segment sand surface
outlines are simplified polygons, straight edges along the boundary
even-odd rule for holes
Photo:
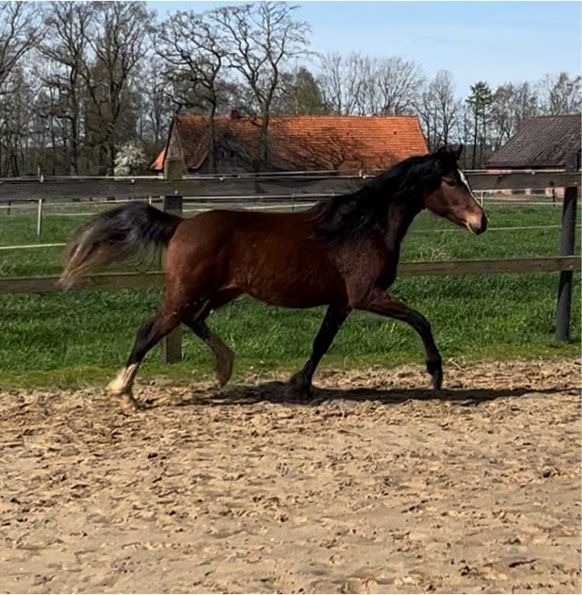
[[[156,383],[140,386],[136,395],[153,407],[129,416],[99,388],[70,391],[0,391],[0,591],[5,592],[441,592],[581,592],[581,490],[580,361],[563,361],[447,366],[447,392],[438,398],[426,389],[428,378],[416,367],[321,374],[314,404],[298,404],[281,383],[229,387],[219,394],[208,385],[173,387]]]

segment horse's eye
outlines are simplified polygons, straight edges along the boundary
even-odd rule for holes
[[[454,179],[443,178],[443,181],[448,184],[447,185],[451,186],[455,186],[458,185],[459,181],[458,180],[453,178]]]

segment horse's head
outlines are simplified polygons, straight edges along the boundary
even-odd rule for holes
[[[434,213],[468,229],[475,234],[482,234],[487,228],[487,218],[483,209],[477,201],[463,173],[458,167],[458,160],[462,150],[462,146],[457,150],[443,148],[439,149],[434,155],[440,175],[440,185],[424,197],[424,206]]]

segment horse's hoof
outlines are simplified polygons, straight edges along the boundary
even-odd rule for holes
[[[431,376],[432,380],[432,388],[436,391],[441,391],[442,387],[443,379],[443,375],[442,362],[439,358],[439,360],[432,360],[427,361],[427,370]]]
[[[298,372],[290,377],[287,383],[294,388],[303,388],[309,384],[306,379],[302,372]]]
[[[108,394],[112,396],[119,397],[125,396],[131,394],[131,390],[127,387],[123,386],[119,386],[115,380],[107,385],[106,389]]]
[[[435,392],[442,392],[443,377],[442,372],[441,373],[437,375],[433,375],[432,380],[432,387]]]
[[[145,410],[146,406],[136,400],[133,396],[125,395],[125,398],[120,400],[120,404],[121,412],[125,415],[131,415],[137,412]]]
[[[145,406],[134,398],[131,386],[126,386],[120,385],[116,379],[107,385],[107,390],[110,395],[117,397],[122,397],[120,400],[123,411],[127,413],[131,413],[145,409]]]
[[[117,396],[131,394],[131,389],[135,372],[137,368],[137,363],[128,367],[121,369],[117,376],[107,385],[107,389],[110,394]]]
[[[217,357],[216,362],[216,376],[219,384],[219,388],[223,388],[229,381],[232,375],[233,370],[234,354],[230,349],[221,352],[220,356]]]
[[[291,377],[288,382],[291,389],[293,395],[297,400],[301,402],[305,402],[309,401],[313,398],[312,391],[312,385],[305,377],[305,376],[300,372]]]

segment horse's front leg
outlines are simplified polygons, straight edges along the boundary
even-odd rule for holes
[[[440,390],[442,386],[443,375],[442,364],[442,359],[434,340],[430,324],[422,314],[406,305],[390,295],[379,289],[374,289],[357,304],[356,308],[406,322],[416,330],[423,342],[426,354],[426,362],[427,370],[432,378],[432,385],[435,390]]]
[[[291,385],[300,392],[302,396],[309,396],[312,380],[317,366],[331,345],[335,337],[341,326],[348,316],[350,309],[346,307],[339,307],[330,305],[327,311],[322,324],[314,340],[311,354],[301,371],[292,376],[290,380]]]

